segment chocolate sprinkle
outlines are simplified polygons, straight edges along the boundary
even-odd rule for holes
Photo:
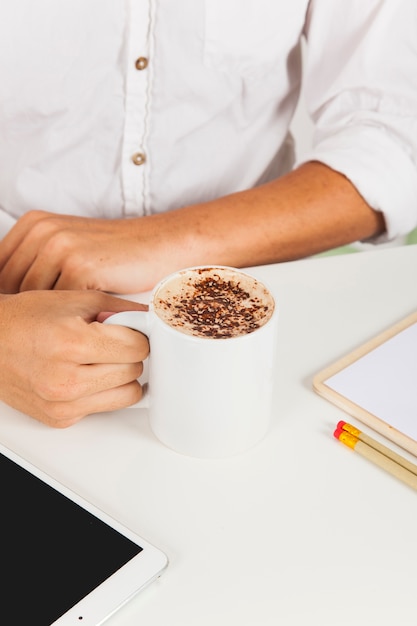
[[[241,286],[241,282],[225,279],[211,270],[208,276],[204,275],[205,269],[199,269],[200,278],[196,281],[195,274],[186,280],[187,295],[171,295],[170,300],[160,299],[158,305],[169,310],[169,317],[171,325],[190,334],[217,339],[229,338],[254,332],[271,316],[272,308],[265,301],[251,294]]]

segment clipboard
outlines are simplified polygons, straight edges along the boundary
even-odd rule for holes
[[[313,380],[313,389],[320,395],[385,437],[417,457],[417,311],[416,311],[332,364],[316,374]]]

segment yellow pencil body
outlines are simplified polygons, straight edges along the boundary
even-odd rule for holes
[[[343,443],[354,450],[359,454],[372,462],[376,465],[388,472],[412,488],[417,490],[417,476],[406,468],[387,456],[356,437],[347,431],[343,431],[339,433],[337,438]]]
[[[341,428],[355,437],[394,461],[409,471],[416,475],[417,475],[417,466],[413,463],[382,444],[352,425],[345,422],[339,422]]]

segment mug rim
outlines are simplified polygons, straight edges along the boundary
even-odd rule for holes
[[[209,341],[213,343],[234,340],[241,340],[246,339],[252,335],[258,334],[261,330],[269,327],[271,322],[278,316],[278,309],[276,300],[269,286],[254,276],[238,268],[231,266],[215,264],[200,265],[185,267],[175,271],[166,276],[159,281],[152,290],[149,305],[149,309],[153,314],[165,327],[173,332],[178,333],[186,337],[190,340],[201,341]],[[273,309],[269,319],[252,331],[243,333],[236,336],[222,337],[213,337],[200,335],[196,335],[182,331],[165,321],[155,310],[154,301],[160,289],[171,280],[183,274],[197,270],[211,270],[226,270],[239,274],[256,282],[267,291],[272,300],[273,305]]]

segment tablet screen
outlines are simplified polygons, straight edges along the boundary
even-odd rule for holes
[[[0,453],[0,514],[1,524],[0,557],[2,577],[0,607],[0,618],[2,623],[8,626],[48,626],[141,551],[141,547],[10,459]]]

